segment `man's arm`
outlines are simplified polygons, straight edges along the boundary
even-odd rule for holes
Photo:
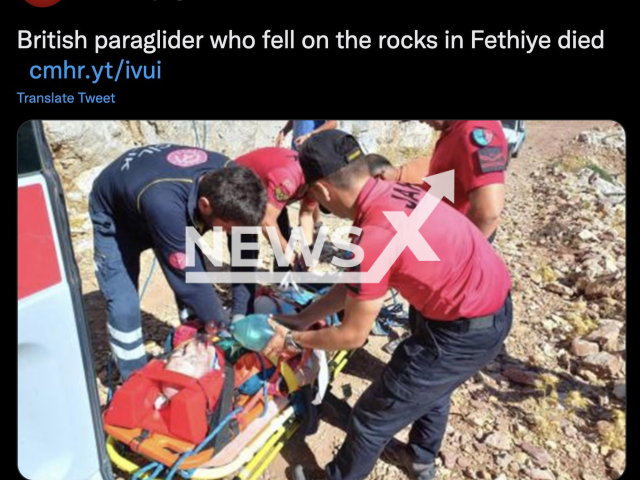
[[[428,177],[430,158],[425,156],[426,157],[418,157],[407,162],[399,167],[399,176],[398,181],[401,182],[422,185],[424,184],[423,178]]]
[[[501,184],[492,184],[481,187],[471,191],[469,195],[470,207],[467,213],[468,218],[478,227],[487,238],[496,230],[499,224],[499,217],[504,207],[505,185]]]
[[[283,209],[280,209],[268,202],[266,207],[266,211],[264,219],[262,223],[262,232],[266,239],[270,242],[270,238],[266,227],[275,227],[278,237],[279,242],[281,246],[283,253],[285,253],[288,242],[282,233],[277,223],[277,219]]]
[[[328,293],[314,302],[298,314],[293,316],[280,315],[275,317],[280,321],[293,326],[298,330],[304,330],[314,323],[325,318],[329,315],[345,309],[346,316],[346,306],[354,301],[364,304],[371,301],[383,301],[390,286],[389,282],[393,265],[378,283],[349,284],[341,283],[334,285]],[[364,257],[359,267],[355,267],[349,271],[357,271],[368,272],[394,234],[387,230],[374,227],[366,227],[359,238],[364,241],[356,241],[364,251]]]
[[[155,253],[170,286],[178,299],[191,309],[200,320],[205,323],[213,320],[218,322],[224,320],[226,316],[220,300],[210,283],[186,283],[186,272],[205,272],[206,270],[200,255],[195,255],[195,265],[191,267],[186,267],[186,234],[185,230],[187,225],[186,213],[179,202],[172,202],[161,189],[151,189],[145,196],[141,208],[146,220],[152,239]]]
[[[364,345],[374,322],[379,313],[384,301],[383,297],[373,300],[361,301],[351,297],[346,297],[344,315],[340,325],[326,329],[310,331],[298,331],[293,333],[293,339],[300,345],[305,348],[328,350],[355,349]]]
[[[314,221],[313,214],[317,204],[313,202],[309,202],[306,198],[300,201],[299,223],[302,228],[304,234],[308,244],[311,247],[313,243]]]
[[[277,136],[275,141],[275,145],[276,147],[280,147],[284,139],[288,133],[292,130],[293,126],[293,121],[289,120],[285,125],[279,132]]]
[[[499,225],[499,216],[504,206],[505,184],[505,173],[508,157],[508,148],[500,122],[496,121],[479,123],[469,122],[473,129],[459,144],[461,149],[460,160],[460,168],[456,170],[456,177],[462,185],[469,198],[470,207],[467,213],[468,218],[478,227],[488,239]],[[479,141],[475,136],[485,139]]]
[[[347,296],[344,316],[340,325],[319,330],[305,331],[292,331],[293,340],[299,345],[304,348],[324,350],[339,350],[346,349],[351,350],[361,347],[365,343],[372,326],[379,313],[384,301],[384,297],[372,300],[363,301]],[[274,322],[273,325],[275,332],[269,343],[263,352],[268,358],[277,358],[285,348],[285,339],[288,329]]]
[[[294,141],[298,147],[302,145],[309,137],[314,135],[320,132],[328,130],[336,129],[339,123],[335,120],[327,120],[327,121],[315,129],[308,133],[304,135],[297,137]]]
[[[324,319],[328,316],[343,310],[345,305],[345,301],[347,296],[347,289],[345,284],[336,284],[324,295],[316,300],[303,310],[297,314],[293,315],[274,315],[277,320],[297,330],[305,330],[313,324]]]
[[[314,135],[322,131],[336,129],[338,125],[338,124],[337,120],[327,120],[321,125],[315,129],[311,132]]]

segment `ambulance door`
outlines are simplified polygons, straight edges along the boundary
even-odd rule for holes
[[[18,469],[25,478],[37,480],[105,480],[113,478],[102,429],[94,366],[90,349],[89,334],[83,308],[80,280],[73,254],[63,193],[44,134],[41,121],[30,121],[23,124],[18,131],[18,314],[17,322],[18,396]]]

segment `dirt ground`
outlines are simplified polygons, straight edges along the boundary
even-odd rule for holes
[[[586,480],[614,478],[607,459],[615,447],[604,444],[596,429],[598,421],[611,418],[612,409],[624,410],[627,404],[612,397],[603,406],[601,387],[592,385],[562,366],[561,361],[548,353],[559,345],[553,333],[540,327],[540,322],[559,309],[560,297],[537,287],[526,274],[534,258],[545,258],[548,249],[531,240],[537,228],[536,215],[539,206],[530,199],[535,182],[547,181],[540,173],[552,162],[570,155],[589,155],[597,157],[600,166],[624,182],[624,158],[618,155],[589,150],[573,141],[580,132],[596,128],[604,130],[618,128],[612,121],[528,121],[527,138],[518,158],[513,160],[508,170],[506,208],[495,246],[505,257],[514,278],[513,300],[515,309],[515,321],[504,352],[490,365],[454,393],[448,429],[440,460],[440,478],[458,479],[471,478],[500,480],[526,478],[537,480],[557,479]],[[331,460],[343,441],[345,424],[326,407],[318,432],[305,438],[295,435],[261,477],[265,480],[291,478],[291,466],[303,464],[317,471]],[[390,356],[380,349],[389,338],[370,336],[368,344],[356,352],[344,371],[332,385],[332,395],[352,406],[373,379],[377,378]],[[159,353],[170,328],[178,323],[172,293],[158,267],[151,279],[141,304],[146,347],[150,353]],[[102,404],[106,399],[108,344],[104,303],[96,285],[90,251],[77,258],[83,281],[84,299],[91,327],[98,385]],[[551,388],[567,392],[579,390],[593,406],[580,414],[584,418],[576,420],[564,409],[555,410],[545,402],[548,389],[516,381],[504,372],[520,368],[558,379]],[[401,479],[407,477],[395,468],[379,461],[368,479]],[[529,420],[536,407],[549,424],[559,423],[553,432],[539,429]],[[143,254],[140,284],[144,285],[151,267],[151,252]],[[493,436],[508,437],[508,445],[495,449],[487,438]],[[327,218],[326,223],[333,226],[344,221]],[[406,429],[397,436],[404,441],[407,433]],[[624,443],[616,449],[624,450]]]

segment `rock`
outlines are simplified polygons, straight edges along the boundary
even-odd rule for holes
[[[619,268],[616,261],[613,257],[609,256],[606,256],[605,259],[604,266],[605,270],[609,273],[613,273],[618,272]]]
[[[584,480],[601,480],[597,477],[587,472],[583,472],[581,475],[581,479]]]
[[[572,341],[571,348],[571,353],[576,356],[580,357],[584,357],[593,354],[597,354],[599,351],[599,347],[597,343],[590,342],[586,341],[581,338],[576,338]]]
[[[599,379],[597,375],[592,371],[583,369],[578,370],[578,374],[588,382],[592,384],[598,383]]]
[[[104,168],[104,165],[102,165],[82,171],[78,176],[74,178],[73,182],[73,186],[77,189],[77,192],[71,192],[74,193],[80,193],[87,198],[93,186],[94,181]],[[71,198],[75,198],[72,195]]]
[[[528,476],[534,480],[555,480],[555,477],[552,472],[548,470],[538,469],[534,469],[527,472]]]
[[[522,470],[521,465],[520,466],[516,461],[510,463],[508,468],[510,472],[519,474],[521,471]]]
[[[578,432],[577,429],[572,425],[570,424],[565,426],[563,430],[565,434],[568,438],[575,438]]]
[[[488,446],[497,450],[511,450],[512,446],[512,442],[510,437],[508,434],[500,432],[493,432],[484,440],[484,444]]]
[[[568,296],[573,296],[574,291],[570,288],[557,282],[546,284],[544,288],[548,291],[559,295]]]
[[[499,467],[503,469],[507,467],[513,460],[512,456],[505,452],[499,452],[495,457],[495,461],[498,466]]]
[[[518,452],[514,454],[514,459],[518,464],[522,466],[527,466],[525,465],[529,464],[530,458],[526,453],[522,452]]]
[[[533,462],[542,467],[548,466],[551,461],[550,455],[543,449],[531,444],[523,441],[520,445],[520,448],[529,455]]]
[[[612,320],[605,322],[601,327],[587,335],[586,340],[598,342],[604,349],[610,352],[617,350],[618,339],[622,325],[619,322]]]
[[[507,480],[507,479],[506,475],[502,473],[503,474],[501,474],[494,478],[494,480]]]
[[[478,427],[482,427],[487,421],[488,417],[486,410],[475,410],[465,417],[466,420],[472,424]]]
[[[457,459],[457,465],[461,468],[467,468],[471,466],[471,462],[468,457],[463,456],[459,456]]]
[[[440,451],[440,455],[442,458],[444,466],[449,469],[453,469],[455,467],[458,456],[457,452],[450,450],[444,449]]]
[[[583,358],[583,365],[588,368],[599,374],[611,376],[617,375],[620,371],[622,367],[622,362],[619,357],[606,352],[601,352],[599,353],[589,355]]]
[[[217,120],[203,121],[132,121],[43,121],[47,138],[63,181],[71,181],[87,169],[108,164],[129,149],[136,146],[168,142],[186,145],[199,146],[222,153],[232,158],[259,147],[272,144],[275,136],[284,123],[283,121],[221,121]],[[416,122],[399,123],[392,121],[347,120],[338,122],[340,129],[354,134],[366,151],[375,152],[382,148],[413,149],[422,149],[434,131]]]
[[[610,473],[610,479],[613,480],[618,480],[623,476],[624,472],[624,470],[622,470],[612,469]]]
[[[616,381],[614,385],[613,392],[613,396],[621,400],[626,400],[626,381]]]
[[[606,458],[606,464],[610,469],[621,472],[624,471],[626,464],[626,455],[624,451],[620,450],[615,450]]]
[[[475,479],[476,477],[476,473],[471,469],[470,468],[466,468],[465,470],[464,468],[463,474],[466,478]]]
[[[488,371],[491,372],[496,372],[500,371],[500,363],[495,361],[491,362],[484,368]]]
[[[536,386],[537,375],[535,373],[515,368],[506,368],[502,373],[502,375],[511,381],[522,385],[531,386]]]
[[[581,240],[585,241],[590,240],[597,238],[595,234],[589,230],[585,229],[580,232],[579,232],[578,236]]]

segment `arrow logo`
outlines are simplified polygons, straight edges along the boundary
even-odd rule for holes
[[[454,169],[422,179],[432,186],[408,217],[404,211],[383,211],[384,214],[397,232],[393,238],[385,248],[368,272],[361,273],[360,283],[379,283],[405,248],[409,247],[419,261],[439,261],[439,258],[421,234],[419,230],[444,196],[453,202],[454,196]]]

